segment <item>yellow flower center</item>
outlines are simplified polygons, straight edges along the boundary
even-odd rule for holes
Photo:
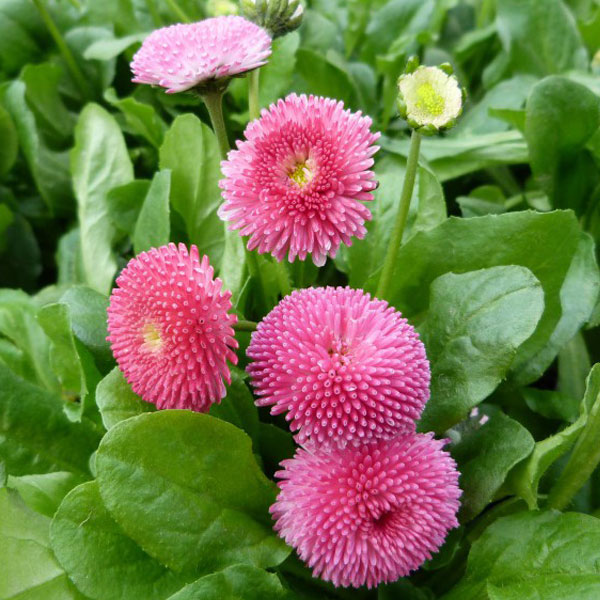
[[[289,173],[289,177],[294,183],[300,187],[304,187],[312,180],[314,176],[312,172],[308,167],[306,162],[302,162],[297,164],[293,170]]]
[[[143,347],[148,351],[152,353],[156,353],[160,351],[162,347],[162,341],[159,330],[153,322],[147,322],[142,329],[142,333],[144,342]]]
[[[445,108],[445,104],[443,96],[437,92],[430,82],[425,82],[417,88],[417,100],[416,104],[418,108],[434,116],[438,116],[442,114]]]

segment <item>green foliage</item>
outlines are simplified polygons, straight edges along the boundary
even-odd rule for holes
[[[210,8],[205,0],[0,0],[0,599],[183,600],[331,599],[382,600],[595,600],[600,596],[599,549],[600,313],[597,242],[600,238],[600,92],[597,51],[600,32],[600,4],[589,0],[308,0],[300,29],[273,41],[273,53],[260,72],[259,106],[265,108],[292,92],[330,96],[371,118],[380,136],[373,166],[377,182],[365,239],[354,239],[320,270],[309,262],[278,265],[266,254],[249,264],[242,239],[219,219],[221,156],[205,107],[195,93],[165,94],[162,89],[132,84],[129,64],[141,41],[155,28],[206,17]],[[182,410],[159,411],[136,395],[116,365],[108,341],[106,309],[119,272],[137,253],[171,242],[197,245],[223,281],[238,318],[260,321],[290,287],[348,285],[374,293],[390,241],[409,154],[409,133],[396,108],[397,80],[412,53],[429,65],[450,62],[468,96],[456,128],[423,140],[411,205],[386,300],[420,331],[431,366],[431,397],[417,428],[444,436],[461,474],[460,526],[420,571],[375,589],[340,589],[314,578],[274,531],[269,509],[277,493],[274,474],[297,447],[284,417],[259,408],[245,369],[250,333],[237,330],[238,360],[224,398],[205,415]],[[232,148],[248,124],[248,77],[234,77],[222,100]],[[43,3],[57,30],[52,32],[37,9]]]
[[[470,553],[465,577],[453,591],[443,596],[443,600],[473,600],[478,599],[501,600],[545,598],[556,600],[571,597],[583,600],[592,600],[600,591],[599,565],[596,559],[595,549],[600,541],[600,521],[587,514],[548,512],[526,512],[501,519],[489,527],[479,540],[474,544]]]
[[[499,266],[461,274],[448,273],[437,278],[431,283],[429,307],[421,331],[431,365],[432,375],[431,398],[426,407],[420,423],[421,429],[442,432],[466,417],[470,410],[490,395],[506,375],[515,357],[518,348],[533,334],[544,309],[543,291],[540,283],[528,269],[515,266]]]
[[[261,472],[252,455],[250,439],[236,427],[209,416],[183,411],[161,411],[138,416],[116,425],[105,436],[98,450],[96,461],[99,488],[103,501],[119,525],[143,548],[162,563],[176,570],[195,570],[200,573],[208,573],[239,563],[264,567],[277,565],[289,554],[289,548],[272,532],[268,508],[275,498],[274,486]]]

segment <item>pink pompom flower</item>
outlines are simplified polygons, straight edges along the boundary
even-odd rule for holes
[[[410,434],[389,440],[380,440],[342,449],[311,446],[297,451],[294,458],[281,462],[284,469],[276,474],[282,481],[278,484],[281,490],[271,511],[276,522],[275,529],[313,570],[313,575],[332,582],[336,586],[376,586],[381,583],[392,582],[418,568],[441,547],[449,530],[459,525],[456,516],[461,494],[455,462],[442,448],[446,442],[433,439],[432,434]]]
[[[315,265],[322,266],[327,256],[334,257],[341,243],[351,245],[351,237],[363,238],[366,232],[365,221],[371,219],[371,213],[361,202],[373,200],[371,192],[377,187],[371,169],[377,146],[372,145],[380,134],[370,132],[371,119],[345,109],[342,102],[326,98],[292,94],[262,112],[261,118],[250,123],[245,130],[246,141],[237,141],[237,149],[230,152],[222,167],[225,177],[220,183],[225,201],[218,214],[243,236],[249,235],[248,250],[258,249],[259,253],[269,252],[281,262],[287,253],[290,263],[297,257],[303,261],[310,252]]]
[[[222,16],[203,20],[193,24],[177,24],[156,30],[147,37],[133,59],[131,69],[135,76],[133,82],[157,85],[167,88],[167,93],[181,92],[196,87],[202,88],[213,84],[217,80],[228,79],[264,65],[271,52],[271,39],[265,30],[244,18],[239,16]]]
[[[393,437],[399,433],[415,430],[415,422],[420,416],[429,395],[430,370],[424,347],[413,327],[393,308],[384,301],[373,299],[364,291],[341,287],[299,289],[282,300],[259,324],[246,353],[252,360],[247,369],[258,397],[257,406],[272,406],[271,414],[287,413],[286,417],[293,431],[299,430],[298,441],[302,443],[309,438],[318,443],[332,441],[343,443],[379,438]]]
[[[185,245],[170,244],[141,253],[129,262],[117,279],[117,287],[112,291],[108,312],[108,339],[119,367],[135,393],[160,408],[184,408],[204,412],[226,395],[223,377],[230,383],[230,373],[226,360],[236,365],[238,359],[233,349],[238,347],[232,327],[237,322],[237,316],[229,314],[231,291],[221,292],[222,280],[213,278],[214,271],[205,255],[200,262],[197,247],[192,245],[189,253]]]

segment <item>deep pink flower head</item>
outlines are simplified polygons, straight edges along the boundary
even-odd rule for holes
[[[253,360],[247,368],[258,397],[257,406],[272,406],[271,414],[285,413],[292,430],[299,430],[298,441],[302,444],[308,437],[319,444],[330,440],[341,443],[396,436],[400,432],[412,431],[429,397],[430,370],[424,347],[413,327],[393,308],[384,301],[373,299],[364,291],[340,287],[298,289],[282,300],[264,319],[253,334],[246,354]]]
[[[311,252],[314,264],[322,266],[328,256],[334,257],[341,243],[351,245],[352,235],[362,239],[366,232],[364,222],[371,218],[370,211],[360,202],[374,199],[370,192],[375,189],[372,157],[379,147],[373,145],[379,134],[370,133],[371,119],[344,109],[342,102],[326,98],[292,94],[262,112],[261,118],[250,123],[245,130],[246,141],[237,141],[238,150],[231,151],[221,168],[226,177],[220,183],[225,201],[218,211],[221,218],[230,223],[230,229],[240,229],[240,235],[249,235],[248,248],[271,253],[280,261],[287,255],[291,262],[298,256],[301,261]]]
[[[230,372],[225,359],[236,365],[237,357],[232,349],[238,347],[232,327],[237,322],[237,316],[229,314],[231,291],[221,292],[221,279],[213,279],[213,270],[205,255],[200,263],[197,246],[191,246],[190,252],[182,243],[178,247],[172,244],[141,253],[129,262],[117,279],[117,287],[112,291],[108,313],[108,339],[119,367],[135,393],[160,408],[185,408],[203,412],[225,395],[223,377],[230,383]]]
[[[204,85],[209,81],[239,75],[264,65],[271,52],[271,39],[265,30],[240,16],[221,16],[190,24],[178,24],[159,29],[149,35],[133,58],[131,69],[135,76],[133,82],[157,85],[167,88],[167,93],[181,92],[200,85]]]
[[[458,474],[454,461],[442,448],[446,442],[433,439],[431,434],[410,434],[389,440],[379,440],[344,449],[316,447],[298,450],[294,458],[281,462],[284,470],[277,473],[281,490],[271,512],[276,522],[275,529],[313,570],[313,574],[338,586],[375,586],[381,583],[394,581],[416,569],[442,545],[449,530],[459,525],[456,518],[461,492],[458,486]]]

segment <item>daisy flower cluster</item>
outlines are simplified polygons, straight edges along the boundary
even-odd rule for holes
[[[449,530],[457,526],[460,491],[456,465],[444,448],[446,442],[415,430],[429,396],[430,370],[425,350],[417,332],[395,308],[361,290],[347,287],[312,287],[287,294],[257,325],[247,349],[248,373],[260,407],[270,407],[272,415],[284,415],[299,447],[293,458],[283,461],[278,476],[280,492],[271,510],[276,530],[319,577],[338,586],[371,587],[409,575],[441,547]],[[270,254],[278,261],[312,260],[318,267],[335,256],[341,245],[363,238],[371,215],[364,203],[372,201],[377,183],[372,169],[378,133],[371,131],[371,118],[346,109],[342,102],[327,98],[292,94],[263,110],[259,118],[250,122],[235,149],[223,154],[220,217],[242,236],[248,236],[247,250]],[[206,256],[201,257],[195,245],[171,244],[140,253],[121,271],[108,308],[109,340],[118,365],[135,392],[159,408],[184,408],[204,412],[226,395],[225,382],[231,382],[229,364],[237,364],[231,293],[224,290]],[[271,53],[271,38],[297,27],[303,11],[299,2],[245,1],[245,14],[255,17],[253,22],[241,16],[223,16],[157,30],[147,38],[133,60],[134,81],[162,86],[170,93],[194,89],[214,109],[211,93],[221,96],[230,79],[261,67]],[[399,83],[408,115],[421,127],[428,111],[436,117],[439,128],[457,115],[455,89],[442,75],[419,70]],[[227,141],[222,121],[213,121],[223,149]],[[447,105],[439,98],[446,87],[453,99]]]
[[[431,434],[416,434],[416,423],[429,397],[430,370],[425,350],[416,331],[396,309],[360,290],[327,287],[298,290],[282,300],[258,326],[246,353],[253,360],[247,369],[258,396],[257,406],[272,406],[271,414],[285,414],[300,446],[293,459],[284,460],[278,473],[280,493],[271,511],[276,521],[276,529],[318,576],[338,586],[374,586],[410,574],[441,546],[449,530],[456,527],[460,493],[456,464],[443,447],[447,441],[435,440]]]

